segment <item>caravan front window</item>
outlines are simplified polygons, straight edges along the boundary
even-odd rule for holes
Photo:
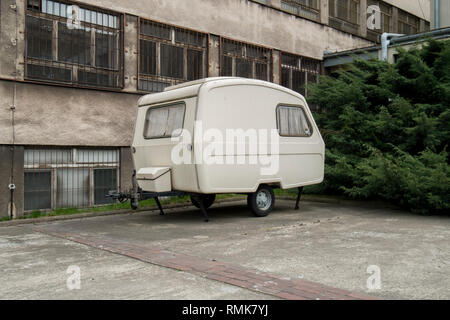
[[[307,117],[303,108],[299,106],[279,106],[277,109],[277,122],[279,134],[282,136],[299,137],[310,137],[312,134],[312,128],[310,122]]]
[[[185,111],[185,104],[183,103],[174,104],[160,107],[149,108],[146,115],[146,119],[144,131],[144,136],[146,139],[163,138],[169,138],[173,136],[177,136],[181,134],[181,130],[183,126]]]

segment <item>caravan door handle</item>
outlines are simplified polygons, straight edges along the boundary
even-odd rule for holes
[[[193,147],[192,144],[187,144],[187,149],[188,151],[192,151]]]

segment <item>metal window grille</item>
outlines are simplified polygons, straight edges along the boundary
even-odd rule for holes
[[[25,59],[26,79],[66,83],[77,86],[89,86],[119,88],[123,87],[123,30],[122,15],[106,11],[101,11],[60,1],[38,0],[28,0],[26,14],[26,52]]]
[[[329,0],[329,24],[333,27],[341,30],[347,32],[357,34],[358,32],[358,27],[360,23],[359,19],[360,1],[358,0]]]
[[[272,70],[271,65],[272,58],[270,49],[232,40],[221,38],[220,45],[221,58],[220,65],[220,76],[233,76],[257,79],[267,81],[271,81]]]
[[[112,203],[111,199],[106,196],[110,190],[117,190],[119,186],[119,151],[115,149],[62,148],[27,148],[24,155],[24,211],[43,210],[49,210],[61,208],[67,208],[88,207]]]
[[[406,34],[415,34],[419,32],[420,24],[420,20],[419,18],[400,9],[399,8],[398,17],[398,25],[399,33]]]
[[[154,92],[161,92],[166,87],[188,81],[195,80],[207,77],[208,41],[207,34],[180,28],[147,20],[140,19],[139,44],[139,74],[138,89],[143,91]]]
[[[321,71],[321,61],[310,58],[295,55],[286,53],[281,53],[281,82],[282,86],[289,88],[305,96],[308,96],[308,84],[317,83],[319,79],[319,75]]]
[[[281,0],[281,8],[296,15],[311,19],[316,21],[320,19],[320,4],[319,0]]]

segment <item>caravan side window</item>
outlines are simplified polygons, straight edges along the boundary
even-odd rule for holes
[[[280,136],[299,137],[310,137],[312,134],[312,127],[309,121],[303,108],[299,106],[281,106],[283,105],[277,107],[277,125]]]
[[[178,136],[181,134],[181,130],[183,126],[185,111],[185,103],[178,103],[171,105],[153,108],[149,108],[146,115],[146,120],[144,130],[144,136],[146,139],[163,138],[169,138],[173,136]],[[178,131],[174,135],[174,131]]]

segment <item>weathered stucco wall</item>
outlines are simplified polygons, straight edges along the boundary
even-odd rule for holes
[[[0,77],[8,79],[15,79],[22,80],[24,75],[23,73],[24,67],[24,50],[25,46],[24,37],[25,22],[24,17],[24,0],[1,0],[0,3],[0,60]]]
[[[79,2],[107,8],[112,8],[117,11],[136,15],[142,17],[218,35],[261,45],[284,51],[295,53],[315,58],[322,59],[324,50],[332,51],[343,50],[371,45],[369,41],[305,19],[300,18],[245,0],[151,0],[122,1],[116,0],[84,0]]]
[[[10,216],[10,205],[11,195],[9,185],[12,181],[14,183],[16,188],[13,196],[14,200],[13,213],[16,217],[23,215],[24,197],[24,175],[23,171],[24,161],[24,148],[20,146],[15,146],[14,149],[10,146],[0,145],[0,218]],[[11,178],[11,172],[13,172],[14,181]]]
[[[430,9],[431,1],[435,2],[433,1],[435,0],[384,0],[384,1],[404,10],[421,18],[425,20],[430,21]],[[443,1],[447,1],[449,0],[445,0]]]
[[[104,146],[130,146],[132,137],[132,131],[139,95],[82,89],[78,89],[25,83],[17,83],[17,95],[15,117],[15,143],[21,145]],[[11,94],[13,90],[14,83],[10,81],[0,81],[0,144],[12,144],[11,113],[8,106],[11,102]]]
[[[439,3],[439,24],[438,28],[449,27],[450,27],[450,1],[448,0],[440,0]],[[434,29],[436,23],[435,0],[431,0],[432,4],[430,9],[431,21],[431,28]]]

